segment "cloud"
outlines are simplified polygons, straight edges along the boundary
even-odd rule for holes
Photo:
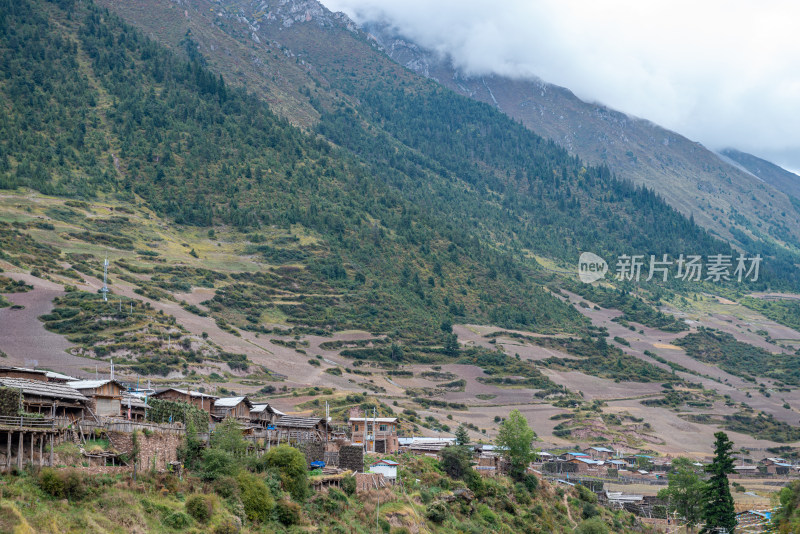
[[[646,118],[714,148],[734,147],[744,151],[779,158],[776,162],[790,168],[800,169],[800,54],[795,27],[800,17],[800,4],[789,0],[703,0],[594,1],[576,0],[322,0],[328,9],[345,12],[357,22],[384,20],[421,45],[452,56],[455,64],[471,74],[494,73],[517,78],[538,78],[570,89],[585,100],[601,102],[615,109]]]

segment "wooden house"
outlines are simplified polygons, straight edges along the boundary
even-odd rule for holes
[[[578,456],[566,461],[566,463],[575,465],[575,473],[585,474],[590,473],[596,475],[605,473],[607,469],[604,462],[600,460],[594,460],[587,457]]]
[[[310,417],[300,417],[288,415],[284,415],[275,422],[278,440],[290,442],[293,441],[299,442],[314,441],[327,441],[329,438],[330,429],[324,418]]]
[[[19,367],[0,366],[0,377],[15,378],[19,378],[59,383],[64,383],[78,380],[77,378],[51,371],[45,370],[41,370]]]
[[[47,382],[46,371],[23,368],[18,367],[0,366],[0,378],[14,378]]]
[[[760,474],[757,466],[753,465],[740,465],[733,467],[734,474],[741,476],[756,476]]]
[[[130,392],[123,392],[121,401],[122,415],[123,418],[134,421],[144,421],[146,417],[147,404],[145,398],[138,395],[131,394]]]
[[[226,418],[231,417],[244,422],[250,423],[250,411],[253,406],[252,402],[244,395],[239,397],[224,397],[215,400],[211,414],[215,420],[220,421]]]
[[[23,397],[23,410],[28,413],[41,413],[47,416],[58,417],[66,417],[72,420],[82,419],[84,409],[89,399],[78,391],[66,385],[38,380],[32,380],[16,378],[0,377],[0,386],[20,390]]]
[[[250,420],[253,425],[257,427],[266,428],[273,425],[278,421],[280,417],[279,413],[268,404],[254,404],[250,411]]]
[[[398,433],[398,418],[393,418],[379,417],[375,418],[351,417],[349,420],[350,427],[351,441],[354,445],[362,445],[366,443],[369,451],[388,454],[397,452],[399,448]]]
[[[792,464],[781,458],[771,457],[772,458],[767,458],[759,462],[760,470],[765,472],[768,474],[772,474],[785,475],[790,473],[793,467]]]
[[[589,456],[594,459],[603,459],[601,460],[611,459],[614,455],[616,451],[605,447],[594,446],[586,448],[583,452]]]
[[[215,396],[197,391],[174,388],[168,388],[157,391],[151,397],[165,400],[181,402],[185,402],[194,406],[212,415],[215,403],[219,398]]]
[[[113,379],[101,379],[99,380],[85,380],[68,382],[67,385],[78,391],[89,399],[88,407],[96,416],[117,417],[121,415],[121,402],[123,394],[127,389],[120,383]]]

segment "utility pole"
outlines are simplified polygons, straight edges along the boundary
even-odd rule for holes
[[[101,290],[103,294],[103,298],[104,302],[107,302],[107,294],[109,290],[107,286],[107,273],[109,264],[107,256],[104,261],[104,271],[103,286]]]

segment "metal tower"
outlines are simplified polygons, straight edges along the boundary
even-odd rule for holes
[[[107,286],[107,274],[109,263],[107,257],[104,261],[104,273],[103,286],[101,290],[103,294],[104,303],[105,302],[107,302],[107,294],[109,290]]]

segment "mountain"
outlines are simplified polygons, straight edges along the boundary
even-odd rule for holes
[[[800,205],[800,176],[770,162],[747,153],[742,152],[734,149],[726,149],[721,151],[721,154],[729,158],[760,179],[788,195],[792,200],[796,207]]]
[[[425,48],[399,34],[386,21],[369,21],[363,27],[389,56],[413,71],[430,78],[458,93],[492,105],[540,135],[554,140],[588,163],[607,166],[620,177],[653,189],[671,205],[717,235],[736,241],[738,235],[730,229],[737,229],[756,239],[767,241],[775,240],[796,247],[800,244],[800,207],[788,198],[786,192],[770,182],[765,183],[724,160],[700,144],[650,122],[611,109],[601,104],[582,101],[569,90],[538,80],[514,79],[497,75],[471,76],[456,68],[450,59]]]
[[[184,56],[172,53],[100,7],[67,2],[24,2],[6,10],[2,43],[3,105],[8,112],[0,125],[0,188],[31,188],[47,195],[85,199],[112,199],[147,208],[176,224],[200,228],[233,227],[252,243],[248,250],[266,264],[261,274],[235,273],[231,277],[203,271],[167,272],[173,279],[136,280],[142,291],[187,289],[206,284],[218,289],[209,305],[219,318],[241,328],[262,329],[264,316],[279,316],[294,327],[325,330],[359,328],[425,344],[443,342],[442,322],[465,320],[547,332],[576,330],[586,325],[580,314],[543,289],[549,278],[530,257],[531,253],[573,263],[582,249],[618,255],[630,247],[676,254],[685,249],[731,252],[647,190],[614,179],[606,168],[589,166],[486,105],[461,97],[409,72],[376,51],[368,41],[330,18],[293,24],[274,16],[267,24],[296,50],[302,45],[317,61],[315,68],[326,94],[317,101],[317,89],[300,88],[319,109],[315,128],[302,131],[273,113],[266,102],[226,82],[223,76],[208,69],[193,40],[199,34],[181,30]],[[69,211],[52,213],[50,217],[78,226],[68,234],[72,239],[132,251],[143,241],[159,248],[139,227],[112,217],[101,224]],[[133,273],[152,273],[133,253],[121,267]],[[263,42],[271,39],[262,27]]]
[[[352,23],[312,2],[107,2],[110,9],[89,1],[0,1],[0,259],[0,323],[15,327],[0,330],[0,349],[11,366],[29,359],[84,376],[114,360],[118,375],[129,380],[142,373],[162,385],[182,383],[227,394],[270,395],[280,410],[321,413],[325,401],[343,412],[373,391],[386,414],[403,412],[408,431],[449,431],[455,423],[469,423],[473,437],[490,437],[511,406],[519,406],[540,425],[549,444],[572,447],[589,437],[670,452],[706,448],[713,426],[731,429],[743,445],[765,436],[770,444],[797,441],[792,380],[780,381],[773,368],[796,373],[796,306],[774,290],[799,286],[793,256],[734,228],[738,239],[765,256],[761,279],[749,286],[680,283],[583,285],[569,275],[581,251],[592,251],[608,259],[621,254],[734,254],[734,250],[664,202],[654,191],[615,177],[608,167],[591,165],[487,104],[456,93],[397,64]],[[739,298],[750,289],[769,290],[769,300]],[[107,256],[109,301],[100,296]],[[696,323],[721,331],[698,337]],[[704,417],[710,406],[729,415]],[[681,407],[688,419],[661,406]],[[576,416],[559,422],[565,409]],[[741,361],[761,362],[745,370]]]
[[[361,30],[344,15],[332,13],[313,0],[282,2],[208,2],[203,0],[182,4],[150,0],[135,3],[99,0],[104,5],[182,55],[199,56],[209,67],[221,72],[230,83],[250,87],[278,113],[305,130],[316,131],[354,151],[356,139],[361,144],[359,156],[373,159],[373,164],[381,166],[387,161],[375,161],[388,146],[385,141],[394,139],[414,151],[408,155],[415,162],[421,148],[389,128],[404,127],[421,132],[431,124],[395,124],[395,114],[389,122],[375,114],[375,101],[365,97],[366,92],[392,94],[392,88],[405,88],[406,94],[430,94],[434,86],[386,57],[374,36]],[[741,246],[775,259],[764,265],[782,274],[776,278],[791,286],[797,258],[782,246],[795,241],[800,225],[793,224],[795,212],[785,195],[772,191],[764,193],[765,184],[696,144],[671,133],[673,143],[686,147],[676,155],[668,151],[658,166],[662,175],[652,179],[648,185],[693,219]],[[570,264],[578,258],[573,238],[553,233],[555,228],[572,224],[537,211],[540,222],[514,234],[520,248]],[[337,113],[348,107],[355,110],[370,136],[330,127]],[[631,124],[649,140],[659,128],[604,110],[610,118],[596,120],[601,126],[607,122]],[[744,206],[755,201],[764,217],[774,222],[768,224],[733,209],[713,206]],[[656,254],[664,251],[627,238],[627,252],[637,249]],[[486,227],[489,221],[483,215],[475,214],[492,236],[507,234],[508,225]],[[758,186],[736,190],[731,172]],[[696,171],[707,178],[699,182],[693,178],[677,182],[673,174],[692,175]],[[557,179],[548,193],[571,195],[574,188],[562,189]],[[449,169],[458,175],[469,175],[475,167],[466,171],[463,157],[458,168]],[[524,171],[517,166],[499,171],[509,176],[524,175]],[[587,246],[596,248],[604,233],[594,232]],[[382,102],[378,113],[387,113],[386,105],[402,105],[395,102]],[[417,108],[418,117],[431,118],[427,109]],[[433,197],[425,194],[412,202],[431,202]],[[542,231],[542,237],[528,236],[531,228]],[[716,185],[707,194],[700,191],[713,181]],[[369,138],[378,139],[377,146],[362,143]],[[592,210],[581,204],[578,211],[584,215]],[[529,188],[525,185],[516,191],[524,197]],[[434,209],[439,213],[450,211],[446,205]],[[572,96],[572,106],[586,106]],[[509,128],[515,132],[519,125],[509,121]],[[598,225],[580,226],[580,233]],[[435,158],[447,151],[436,147]],[[377,176],[385,175],[385,167],[375,171]],[[451,131],[466,133],[451,123]],[[464,101],[448,97],[460,107]],[[703,162],[705,170],[697,170],[698,161]],[[405,158],[397,151],[393,161]],[[570,220],[575,210],[567,209]],[[673,181],[680,186],[665,187]],[[609,160],[598,160],[605,167]],[[340,138],[332,138],[338,129]],[[462,194],[451,189],[450,195]],[[776,205],[786,206],[777,212]]]

